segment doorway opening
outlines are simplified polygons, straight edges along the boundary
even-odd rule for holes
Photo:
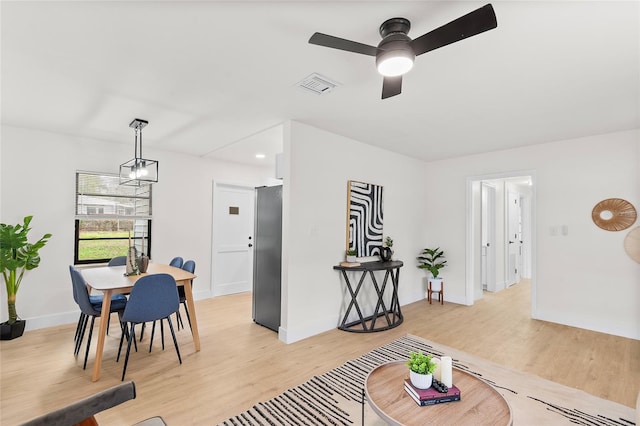
[[[526,279],[531,281],[531,315],[535,317],[536,308],[535,299],[535,173],[530,171],[517,172],[477,176],[467,178],[467,250],[466,273],[466,304],[470,305],[483,297],[484,292],[496,292],[504,290]]]

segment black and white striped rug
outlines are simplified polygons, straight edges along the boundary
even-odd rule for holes
[[[380,425],[384,424],[363,400],[363,385],[368,374],[375,367],[387,362],[407,359],[409,352],[418,350],[438,356],[449,355],[454,359],[454,367],[467,371],[495,387],[505,397],[511,408],[514,425],[543,425],[628,426],[635,425],[636,415],[633,409],[535,376],[515,371],[454,349],[413,336],[407,335],[307,381],[267,401],[258,402],[248,410],[224,421],[220,425],[228,426],[249,425],[346,425]]]

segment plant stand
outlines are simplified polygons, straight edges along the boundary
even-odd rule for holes
[[[443,295],[444,291],[444,283],[442,279],[438,278],[431,278],[428,280],[427,297],[430,304],[432,304],[433,293],[438,294],[438,300],[442,306],[444,303],[444,299]]]
[[[12,324],[8,324],[8,322],[0,323],[0,340],[11,340],[22,336],[26,325],[26,320],[18,320]]]

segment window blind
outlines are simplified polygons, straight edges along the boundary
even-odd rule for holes
[[[87,172],[76,172],[76,188],[75,211],[76,219],[108,219],[115,218],[138,219],[151,219],[152,213],[152,194],[151,185],[131,186],[119,185],[119,175],[112,175]]]

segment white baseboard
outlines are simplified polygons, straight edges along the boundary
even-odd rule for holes
[[[279,327],[278,336],[280,340],[287,344],[290,344],[335,328],[337,327],[337,318],[325,318],[320,321],[316,320],[312,324],[308,323],[303,327],[293,327],[285,328],[281,326]]]
[[[541,312],[539,310],[532,316],[536,319],[560,324],[569,326],[608,334],[633,339],[640,340],[640,327],[630,328],[621,328],[612,323],[607,323],[602,321],[586,323],[588,321],[581,321],[570,315]]]
[[[214,286],[213,293],[213,297],[218,296],[239,293],[250,291],[247,287],[246,282],[239,282],[237,283],[230,283],[222,285]]]
[[[25,331],[28,331],[63,325],[72,324],[77,322],[80,314],[80,310],[74,311],[30,318],[25,318],[26,322]]]

